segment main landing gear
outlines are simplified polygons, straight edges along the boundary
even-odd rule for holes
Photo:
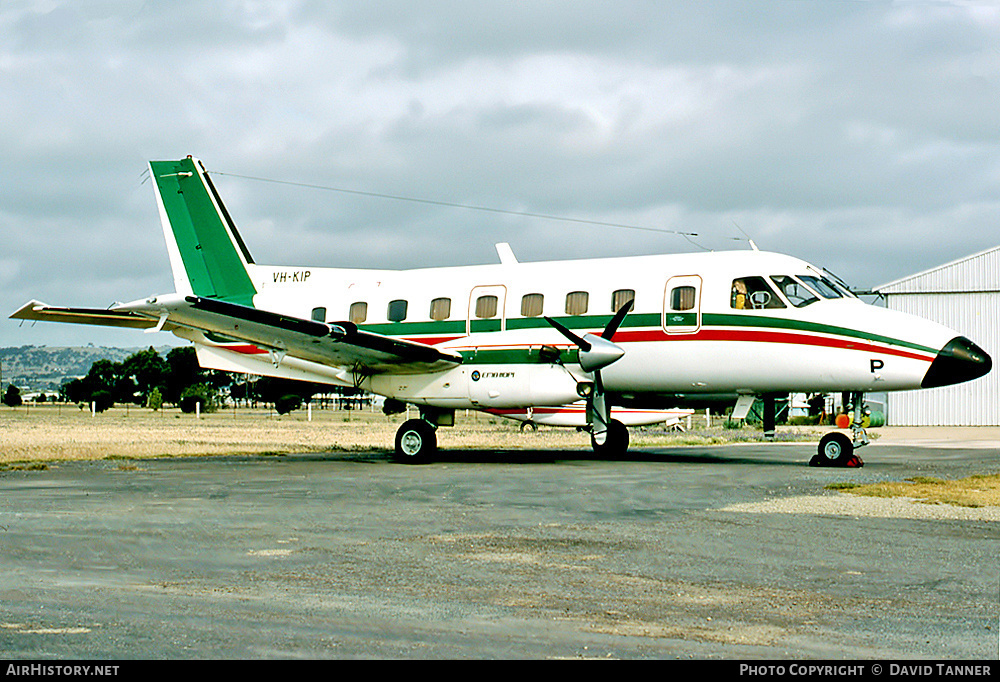
[[[421,418],[406,420],[398,430],[396,435],[394,457],[399,462],[413,464],[427,463],[437,451],[436,426]]]
[[[849,395],[850,402],[845,401],[845,409],[851,417],[850,427],[853,438],[840,431],[830,432],[821,439],[817,453],[810,461],[810,466],[851,467],[864,467],[863,461],[855,454],[855,450],[868,444],[869,439],[865,430],[865,419],[871,412],[864,404],[864,397],[862,393],[854,392]]]
[[[432,460],[437,451],[437,442],[436,431],[438,424],[442,423],[440,414],[430,411],[422,412],[420,418],[406,420],[397,431],[395,439],[394,459],[398,462],[409,464],[423,464]],[[591,433],[591,443],[594,451],[598,456],[608,458],[622,457],[627,453],[629,442],[629,433],[624,424],[617,420],[611,419],[608,423],[603,442],[599,443],[595,435]]]

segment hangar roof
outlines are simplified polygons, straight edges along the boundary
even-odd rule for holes
[[[874,291],[884,294],[990,292],[1000,292],[1000,245],[991,249],[909,276],[875,287]]]

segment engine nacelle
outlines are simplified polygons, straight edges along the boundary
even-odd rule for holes
[[[565,405],[579,400],[578,385],[588,378],[576,376],[563,366],[555,364],[467,364],[442,373],[414,375],[376,375],[365,381],[362,387],[376,393],[403,401],[452,409],[475,409]]]
[[[488,408],[520,407],[550,405],[562,405],[578,399],[577,386],[581,381],[564,367],[557,365],[523,365],[504,364],[462,367],[468,372],[468,397],[475,407]]]

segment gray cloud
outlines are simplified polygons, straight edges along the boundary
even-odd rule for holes
[[[379,267],[493,262],[493,242],[510,241],[523,261],[740,247],[741,227],[760,245],[822,264],[859,286],[870,286],[994,246],[1000,241],[1000,6],[985,2],[384,2],[69,3],[0,4],[0,93],[0,147],[5,155],[0,171],[0,308],[5,316],[30,298],[75,305],[102,306],[172,289],[151,189],[141,178],[147,159],[198,155],[212,171],[697,233],[697,246],[677,236],[570,224],[363,197],[216,175],[216,181],[258,262]],[[2,321],[0,346],[93,340],[121,345],[160,343],[168,337],[40,324],[30,329]]]

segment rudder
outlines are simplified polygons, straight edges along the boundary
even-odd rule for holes
[[[252,306],[256,291],[247,268],[253,261],[229,214],[200,161],[188,157],[177,161],[150,161],[149,166],[155,185],[157,201],[177,291]]]

